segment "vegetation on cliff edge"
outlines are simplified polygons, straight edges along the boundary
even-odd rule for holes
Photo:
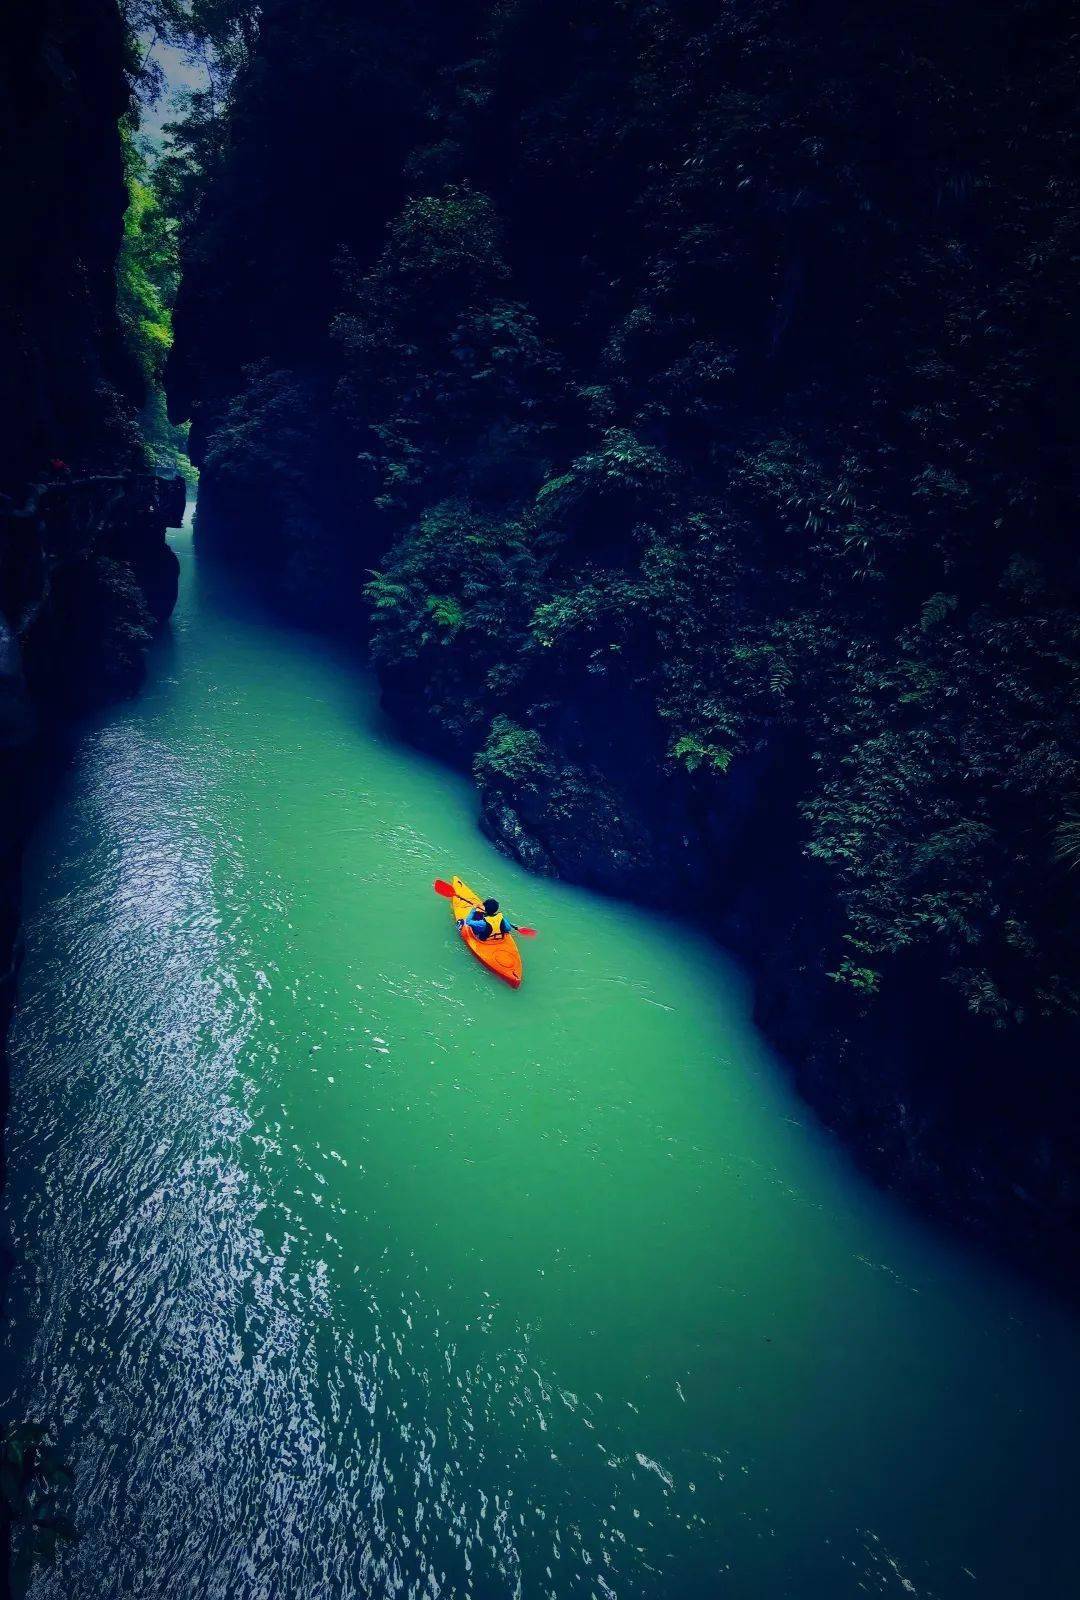
[[[583,744],[619,741],[708,818],[743,763],[782,764],[804,853],[825,875],[838,917],[822,930],[819,975],[867,1002],[911,963],[996,1027],[1077,1014],[1076,882],[1068,870],[1080,782],[1072,464],[1078,199],[1071,97],[1077,42],[1040,0],[985,9],[764,3],[504,3],[464,8],[452,27],[424,7],[268,6],[259,46],[237,79],[230,151],[206,187],[181,298],[182,361],[171,368],[180,406],[193,400],[205,458],[245,481],[280,481],[294,539],[338,538],[298,511],[329,440],[356,555],[376,569],[366,585],[376,660],[421,693],[433,719],[473,748],[485,793],[512,804],[531,791],[533,827],[617,831],[618,781],[605,818]],[[374,37],[394,95],[383,142],[371,142],[371,100],[354,93]],[[239,266],[298,225],[301,241],[249,295]],[[336,108],[334,146],[293,115],[316,82]]]

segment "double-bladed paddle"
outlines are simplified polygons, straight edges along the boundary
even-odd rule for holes
[[[454,898],[458,897],[452,885],[441,879],[436,879],[433,885],[434,891],[441,896],[447,898]],[[537,937],[537,930],[527,927],[518,927],[513,931],[525,937]],[[479,900],[473,903],[479,905]]]

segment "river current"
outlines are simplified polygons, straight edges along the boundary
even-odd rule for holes
[[[342,1600],[354,1596],[689,1600],[844,1600],[864,1595],[1056,1600],[1071,1592],[1080,1388],[1075,1323],[1065,1311],[872,1189],[806,1110],[751,1024],[747,981],[706,938],[627,906],[524,874],[480,837],[468,783],[404,745],[379,714],[375,686],[338,647],[272,622],[180,534],[182,598],[140,697],[85,726],[63,785],[27,860],[26,947],[13,1035],[7,1224],[16,1261],[8,1318],[4,1408],[54,1425],[76,1470],[72,1506],[82,1537],[33,1578],[35,1600]],[[431,879],[457,872],[533,927],[520,992],[499,985],[462,949]]]

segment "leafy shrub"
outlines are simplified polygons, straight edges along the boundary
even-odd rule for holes
[[[486,741],[474,760],[474,775],[481,788],[503,789],[512,792],[522,789],[536,790],[552,777],[551,755],[539,733],[514,721],[508,716],[500,714],[493,719]]]

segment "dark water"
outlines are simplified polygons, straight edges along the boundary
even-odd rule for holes
[[[366,683],[326,645],[273,627],[195,562],[184,535],[182,603],[141,698],[86,730],[71,777],[28,864],[28,948],[16,1025],[8,1216],[19,1264],[12,1300],[10,1406],[57,1424],[76,1461],[80,1543],[34,1581],[41,1600],[390,1596],[700,1597],[1065,1596],[1073,1589],[1072,1491],[1077,1457],[1076,1328],[1062,1311],[912,1220],[866,1186],[813,1124],[750,1026],[745,982],[711,945],[636,911],[525,876],[479,838],[469,787],[395,742]],[[539,929],[518,994],[498,985],[460,947],[430,880],[457,871]]]

